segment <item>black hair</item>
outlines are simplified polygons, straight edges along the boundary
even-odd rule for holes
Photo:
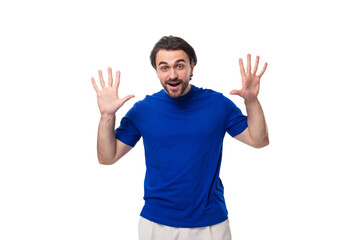
[[[179,37],[171,36],[172,35],[168,36],[165,36],[160,39],[155,45],[151,52],[150,57],[150,61],[155,70],[156,68],[156,56],[158,52],[160,49],[171,50],[183,50],[188,55],[190,62],[190,64],[195,63],[196,65],[197,61],[197,58],[194,50],[191,45],[186,42],[186,41]]]

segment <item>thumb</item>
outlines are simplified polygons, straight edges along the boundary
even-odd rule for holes
[[[233,90],[229,93],[232,95],[240,95],[241,94],[241,90]]]
[[[121,106],[126,102],[132,98],[136,96],[133,95],[128,95],[126,96],[120,100],[121,102]]]

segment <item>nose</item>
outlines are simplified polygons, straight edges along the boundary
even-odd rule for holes
[[[173,68],[171,68],[169,74],[169,78],[172,79],[176,79],[177,77],[177,73],[175,69]]]

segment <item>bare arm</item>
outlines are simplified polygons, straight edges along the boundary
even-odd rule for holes
[[[126,101],[135,96],[129,95],[121,99],[118,96],[118,89],[120,82],[120,72],[117,70],[115,82],[113,85],[112,71],[111,68],[108,68],[108,85],[106,88],[101,69],[99,72],[99,78],[102,89],[99,89],[96,83],[94,78],[91,78],[92,83],[95,90],[97,94],[97,99],[98,105],[101,115],[98,131],[97,147],[98,159],[100,164],[104,164],[108,165],[114,163],[132,149],[132,147],[123,143],[116,139],[114,131],[115,121],[115,113]]]
[[[102,115],[99,123],[97,143],[97,151],[99,163],[102,164],[109,165],[114,163],[122,157],[132,149],[132,147],[116,139],[114,131],[115,121],[115,114],[113,115]]]
[[[257,97],[259,92],[260,80],[266,69],[268,63],[265,63],[263,68],[259,75],[256,75],[257,70],[259,61],[259,57],[257,56],[253,72],[251,72],[251,57],[248,53],[247,60],[247,69],[245,73],[245,71],[242,59],[239,59],[240,71],[242,79],[242,84],[243,86],[241,90],[233,90],[229,93],[233,95],[238,95],[244,98],[248,117],[248,128],[240,134],[235,137],[236,139],[249,145],[256,148],[260,148],[269,145],[268,131],[266,123],[264,114],[260,103]]]

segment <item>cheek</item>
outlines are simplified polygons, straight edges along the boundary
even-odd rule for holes
[[[182,78],[184,79],[189,78],[191,74],[191,70],[186,70],[188,71],[184,71],[182,74]]]
[[[158,73],[157,75],[159,79],[161,82],[165,82],[166,80],[166,74],[162,73]]]
[[[164,74],[162,72],[158,71],[157,70],[157,75],[159,79],[162,79]]]

